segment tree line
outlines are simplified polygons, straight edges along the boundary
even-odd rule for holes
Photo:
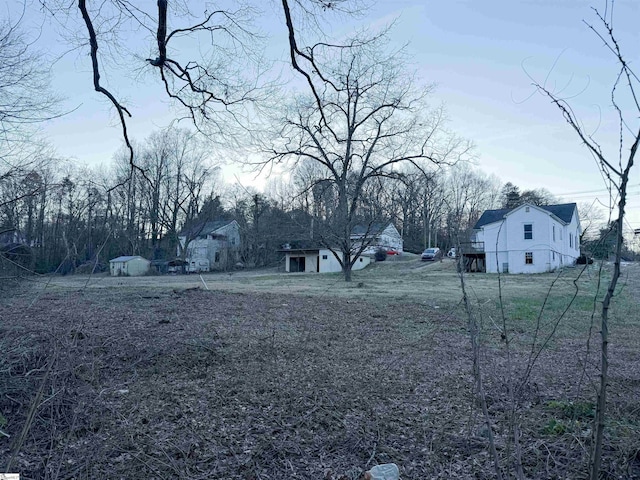
[[[278,251],[284,243],[331,241],[328,237],[339,203],[339,192],[333,183],[318,180],[313,164],[301,161],[287,178],[274,178],[268,181],[263,192],[237,185],[224,184],[220,178],[220,165],[213,162],[208,143],[191,130],[172,128],[155,132],[142,142],[133,142],[141,170],[130,170],[126,151],[116,154],[112,162],[91,168],[78,166],[68,161],[47,157],[0,178],[0,232],[3,245],[12,247],[5,254],[6,259],[38,273],[104,270],[109,259],[123,254],[140,255],[150,259],[171,259],[177,256],[178,237],[181,231],[211,220],[236,220],[240,226],[242,242],[241,257],[245,264],[253,266],[275,265],[280,259]],[[502,186],[499,180],[468,165],[455,165],[426,172],[410,167],[398,171],[394,178],[381,177],[363,186],[353,222],[364,224],[392,221],[403,235],[405,250],[417,252],[426,247],[438,245],[444,248],[453,244],[453,232],[461,228],[469,230],[484,210],[501,206]],[[346,184],[349,189],[358,180],[349,178]]]
[[[115,155],[110,163],[94,167],[80,167],[70,162],[43,155],[23,168],[6,171],[0,181],[0,239],[4,253],[5,264],[24,271],[68,273],[106,270],[109,259],[121,255],[141,255],[150,259],[172,259],[176,257],[179,233],[213,220],[236,220],[241,227],[241,261],[248,266],[277,265],[283,254],[277,251],[285,244],[325,245],[340,240],[339,232],[335,234],[335,219],[338,214],[340,192],[335,183],[323,178],[321,169],[312,161],[299,161],[289,175],[268,180],[263,192],[241,186],[224,184],[220,177],[220,165],[213,160],[210,145],[197,133],[187,129],[170,128],[152,133],[143,142],[133,142],[141,170],[131,170],[125,150]],[[544,189],[522,191],[511,183],[504,184],[466,162],[435,167],[426,171],[409,164],[397,169],[393,176],[380,176],[362,186],[350,225],[392,222],[403,236],[405,251],[417,253],[431,245],[446,249],[470,236],[473,226],[485,209],[512,208],[525,202],[540,205],[558,202],[556,198]],[[602,219],[587,215],[581,221],[594,233],[582,240],[596,258],[605,258],[610,253],[612,233]],[[356,176],[348,176],[344,187],[348,192],[360,181]]]
[[[294,72],[303,76],[308,88],[278,105],[268,102],[254,88],[244,84],[233,87],[217,84],[207,71],[200,77],[183,76],[178,64],[162,53],[172,35],[159,30],[161,56],[149,63],[182,77],[197,96],[183,97],[184,89],[170,94],[193,115],[192,129],[171,127],[152,133],[141,142],[124,135],[122,148],[110,165],[89,169],[55,157],[30,126],[56,115],[56,97],[48,92],[46,71],[13,24],[2,25],[0,55],[27,72],[2,93],[11,100],[3,117],[3,139],[0,154],[0,233],[9,264],[38,272],[70,272],[105,268],[107,259],[124,254],[139,254],[151,259],[169,259],[175,256],[180,231],[213,219],[235,219],[241,227],[243,264],[259,266],[277,264],[280,245],[298,241],[333,248],[348,282],[352,264],[365,245],[352,245],[350,235],[355,225],[392,221],[402,233],[406,250],[417,252],[432,245],[447,248],[466,236],[484,209],[516,206],[521,203],[548,204],[556,200],[543,189],[523,191],[469,166],[474,154],[471,143],[447,129],[444,109],[429,104],[433,86],[418,81],[407,69],[405,50],[389,48],[389,30],[352,36],[338,46],[321,42],[302,48],[293,13],[283,1]],[[224,138],[234,147],[248,141],[259,159],[254,166],[264,169],[279,163],[289,172],[286,178],[271,180],[265,193],[222,185],[212,153]],[[104,13],[82,9],[83,20],[92,39],[92,16]],[[255,123],[234,109],[242,105],[261,119]],[[240,96],[234,100],[213,93],[213,86]],[[126,108],[114,99],[126,134]],[[38,88],[43,108],[37,109],[32,99]],[[221,101],[225,112],[206,110]],[[109,94],[98,80],[95,86],[99,93]],[[94,75],[100,74],[94,62]]]

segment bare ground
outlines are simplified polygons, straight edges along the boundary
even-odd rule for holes
[[[337,276],[282,276],[276,273],[204,276],[209,292],[198,277],[152,277],[125,279],[74,277],[26,289],[0,301],[0,432],[0,466],[0,470],[22,472],[22,478],[100,478],[351,479],[375,463],[396,462],[404,479],[494,478],[493,465],[487,451],[487,429],[475,404],[467,329],[451,264],[424,265],[417,262],[390,263],[356,275],[353,285],[344,286]],[[531,376],[519,386],[517,422],[521,427],[522,458],[528,479],[585,478],[596,370],[587,348],[591,287],[598,278],[591,272],[580,278],[582,293],[538,358]],[[640,280],[637,267],[629,267],[612,324],[611,381],[605,469],[607,478],[640,478],[640,377],[638,299]],[[509,366],[493,322],[497,321],[495,277],[472,276],[469,281],[484,330],[485,354],[482,359],[498,451],[504,466],[513,458],[506,379]],[[561,304],[537,323],[539,304],[528,304],[528,297],[538,297],[556,277],[507,277],[503,292],[514,334],[513,368],[522,373],[529,359],[532,331],[550,332]],[[557,298],[548,297],[549,305],[569,299],[577,272],[556,281]]]

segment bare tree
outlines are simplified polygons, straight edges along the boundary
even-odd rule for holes
[[[42,122],[53,118],[57,113],[58,98],[51,93],[49,73],[47,63],[40,53],[36,51],[21,28],[21,20],[12,23],[8,20],[0,20],[0,86],[0,141],[2,145],[0,152],[0,161],[9,166],[11,154],[16,155],[19,149],[23,149],[27,140],[32,137],[33,127]]]
[[[50,162],[51,153],[46,143],[37,136],[37,126],[57,115],[58,98],[51,93],[47,63],[41,54],[35,50],[27,35],[23,30],[21,18],[13,22],[9,19],[0,20],[0,211],[0,230],[12,229],[16,231],[20,230],[19,218],[11,213],[19,209],[22,202],[28,210],[27,234],[30,238],[34,230],[35,200],[42,190],[43,183],[39,181],[39,169],[44,168],[46,163]]]
[[[136,150],[140,166],[145,172],[144,177],[138,172],[131,174],[127,154],[117,156],[119,171],[116,177],[116,182],[121,183],[117,190],[127,201],[128,230],[146,246],[148,241],[148,246],[154,257],[165,256],[169,252],[175,252],[178,241],[178,230],[180,226],[189,223],[198,215],[202,203],[203,192],[207,192],[217,167],[212,161],[209,146],[194,132],[186,129],[168,128],[151,134],[142,145],[132,144]]]
[[[617,65],[617,72],[611,90],[610,101],[617,121],[619,134],[612,142],[612,147],[606,148],[587,131],[568,102],[543,84],[538,83],[534,84],[560,111],[567,122],[594,158],[609,186],[611,195],[617,202],[617,217],[613,222],[612,232],[615,236],[615,257],[612,276],[602,303],[600,319],[600,379],[596,394],[597,398],[589,470],[589,479],[598,480],[600,476],[603,454],[603,438],[606,425],[606,417],[609,357],[609,311],[620,274],[620,266],[623,241],[623,228],[626,210],[627,190],[630,174],[640,142],[640,124],[637,119],[640,112],[640,80],[627,61],[617,40],[613,26],[613,1],[607,2],[604,14],[594,8],[598,23],[595,25],[585,21],[586,25],[603,43],[605,47],[612,55]]]
[[[478,170],[473,169],[468,163],[462,163],[448,169],[444,182],[446,213],[446,233],[448,246],[456,246],[457,238],[465,242],[469,240],[473,226],[481,215],[484,210],[496,208],[500,195],[500,183],[496,176],[489,176]]]
[[[592,202],[581,202],[578,207],[580,218],[580,223],[582,228],[582,232],[580,238],[581,243],[586,240],[590,240],[596,238],[600,229],[607,223],[607,216],[604,210],[594,201]]]
[[[469,150],[468,143],[447,133],[443,127],[444,117],[442,109],[432,109],[425,104],[432,87],[419,85],[403,64],[403,52],[386,50],[387,31],[373,38],[355,37],[339,46],[319,42],[301,54],[308,65],[304,67],[294,58],[298,70],[309,78],[312,95],[299,95],[281,116],[277,144],[268,148],[271,153],[268,162],[289,162],[294,165],[301,161],[314,162],[322,168],[313,183],[329,185],[335,190],[337,206],[330,220],[322,242],[330,248],[341,265],[346,281],[351,280],[351,268],[367,244],[352,245],[351,235],[367,185],[380,178],[400,179],[402,175],[400,167],[403,163],[412,163],[422,169],[447,162],[454,162]]]
[[[213,5],[205,1],[165,0],[144,4],[127,0],[109,0],[102,2],[79,0],[70,3],[59,0],[42,0],[42,6],[50,15],[65,17],[63,36],[77,48],[85,49],[88,43],[91,62],[93,88],[106,98],[116,111],[129,156],[130,166],[143,171],[134,160],[135,152],[128,130],[128,120],[134,114],[111,80],[114,73],[139,76],[146,71],[158,81],[166,96],[178,108],[179,116],[190,120],[196,129],[207,134],[211,139],[227,143],[240,139],[239,133],[249,133],[256,109],[273,97],[273,82],[266,73],[270,66],[263,56],[266,39],[255,25],[255,20],[264,15],[266,4],[255,0],[223,0]],[[313,25],[325,11],[349,11],[349,5],[358,0],[292,0],[292,8]],[[290,13],[287,0],[282,5]]]

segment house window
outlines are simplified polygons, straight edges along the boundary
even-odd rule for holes
[[[530,207],[525,207],[525,212],[529,213],[528,212],[530,211]]]
[[[526,252],[525,255],[525,264],[533,264],[533,253],[531,252]]]
[[[573,247],[573,236],[571,232],[569,235],[569,243],[570,247]]]
[[[524,238],[525,240],[529,240],[533,238],[533,228],[532,224],[524,224]]]
[[[325,260],[329,259],[328,258],[328,255],[322,255],[322,259]]]
[[[553,251],[552,254],[552,258],[555,262],[555,251]]]
[[[552,228],[552,238],[555,243],[556,240],[556,232],[555,225],[553,225]]]
[[[231,244],[234,245],[236,244],[236,239],[234,238],[231,239]]]
[[[215,258],[214,262],[216,262],[216,263],[220,261],[220,252],[215,252]]]

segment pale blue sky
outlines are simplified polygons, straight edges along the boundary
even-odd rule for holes
[[[568,201],[592,201],[596,196],[605,201],[604,186],[594,161],[551,103],[535,92],[528,74],[542,83],[548,75],[547,86],[572,97],[571,102],[588,131],[594,131],[604,147],[616,148],[617,127],[610,114],[610,88],[617,72],[615,62],[582,20],[598,21],[589,7],[604,7],[604,1],[562,0],[388,0],[372,7],[361,19],[332,22],[332,35],[339,37],[356,27],[376,28],[396,19],[391,38],[399,44],[409,42],[408,51],[419,77],[427,83],[437,83],[433,104],[444,102],[450,119],[449,127],[475,143],[480,168],[524,189],[544,187]],[[67,108],[79,107],[76,111],[47,125],[45,132],[61,155],[93,165],[109,161],[121,143],[120,131],[109,104],[92,89],[88,53],[66,55],[54,67],[54,86],[67,97]],[[134,78],[115,68],[105,73],[103,80],[123,98],[135,117],[128,122],[133,137],[143,140],[153,129],[165,126],[171,118],[171,111],[156,80],[149,76]],[[640,3],[635,0],[618,0],[615,4],[614,27],[629,61],[638,61]],[[279,16],[264,16],[259,24],[271,37],[268,53],[285,63],[287,51],[284,27]],[[638,167],[632,177],[629,220],[634,228],[640,228],[640,171]],[[56,54],[65,49],[56,33],[48,28],[38,44]],[[227,169],[227,180],[232,181],[234,169]],[[37,15],[33,14],[28,19],[37,24]],[[588,194],[565,195],[586,190]]]

